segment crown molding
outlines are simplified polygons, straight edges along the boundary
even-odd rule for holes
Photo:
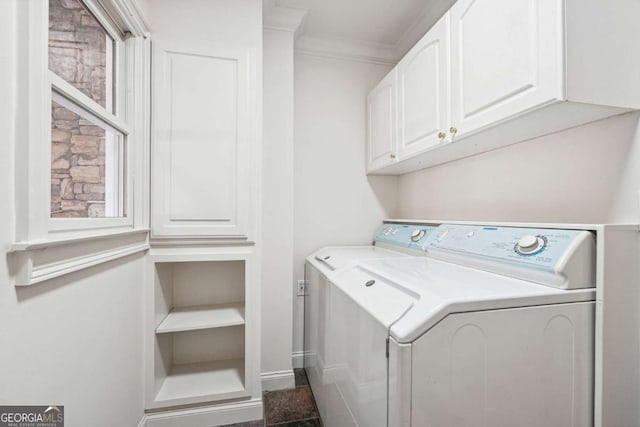
[[[303,34],[296,40],[295,49],[295,54],[300,54],[331,59],[335,59],[391,66],[396,65],[398,58],[393,46],[384,44],[338,39],[311,37]]]
[[[307,10],[277,6],[274,1],[265,1],[263,4],[263,29],[278,31],[292,32],[296,38],[300,35],[303,30],[305,18],[307,14]]]
[[[309,10],[279,6],[277,0],[263,0],[263,27],[268,30],[294,32],[295,36],[295,54],[306,55],[330,59],[369,63],[390,66],[394,66],[406,53],[437,21],[451,6],[456,0],[432,0],[430,6],[423,11],[406,30],[396,42],[388,44],[337,38],[312,36],[305,34],[305,20]]]
[[[434,0],[407,29],[393,46],[393,48],[398,58],[402,58],[427,32],[451,7],[455,2],[455,0]]]

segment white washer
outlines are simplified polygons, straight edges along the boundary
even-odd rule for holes
[[[360,261],[371,259],[386,259],[409,258],[413,255],[424,255],[424,245],[429,235],[437,227],[433,225],[397,224],[383,224],[376,232],[371,246],[349,246],[325,247],[307,257],[305,267],[305,278],[306,284],[305,297],[304,352],[304,364],[310,384],[313,390],[317,405],[322,414],[338,413],[344,415],[346,420],[351,418],[342,398],[336,394],[334,383],[335,374],[341,369],[336,364],[336,349],[331,339],[326,338],[333,335],[332,329],[339,325],[332,324],[332,318],[328,310],[332,307],[346,303],[340,295],[336,296],[329,285],[329,281],[338,273]],[[386,395],[386,384],[381,384],[385,389]]]
[[[542,228],[488,227],[469,225],[442,225],[426,239],[427,257],[398,258],[362,261],[335,274],[330,280],[333,297],[327,312],[330,321],[325,345],[333,350],[333,371],[324,380],[323,387],[333,391],[334,400],[320,408],[325,426],[412,426],[416,427],[457,426],[583,427],[593,425],[593,370],[595,290],[595,239],[589,231]]]

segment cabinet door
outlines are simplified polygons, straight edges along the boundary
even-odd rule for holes
[[[367,172],[373,171],[396,161],[396,69],[394,68],[370,93],[367,98]]]
[[[171,44],[158,42],[154,44],[153,80],[152,179],[152,235],[164,237],[202,237],[247,238],[253,190],[256,160],[255,149],[257,136],[254,115],[256,102],[254,93],[255,77],[249,52],[220,47]]]
[[[398,156],[401,160],[411,155],[438,144],[443,141],[450,123],[449,112],[449,77],[450,73],[449,40],[449,13],[446,13],[432,28],[408,53],[398,65]]]
[[[563,98],[562,33],[562,0],[460,0],[451,8],[452,99],[453,125],[460,135],[472,132],[553,100]]]

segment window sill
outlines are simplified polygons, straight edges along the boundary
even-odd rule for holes
[[[10,256],[9,261],[15,272],[16,280],[15,286],[29,286],[133,254],[149,249],[148,235],[149,229],[135,229],[116,232],[61,239],[40,240],[16,242],[10,249]]]

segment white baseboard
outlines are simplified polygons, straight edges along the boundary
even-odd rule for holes
[[[304,366],[304,352],[302,351],[296,351],[292,353],[292,365],[294,369],[303,368]]]
[[[284,371],[279,371],[263,373],[261,375],[262,391],[270,391],[286,389],[295,388],[295,376],[293,370],[286,370]]]
[[[146,417],[145,427],[207,427],[244,422],[261,419],[263,418],[263,406],[262,399],[253,399],[245,401],[204,407],[174,410],[147,414]]]

